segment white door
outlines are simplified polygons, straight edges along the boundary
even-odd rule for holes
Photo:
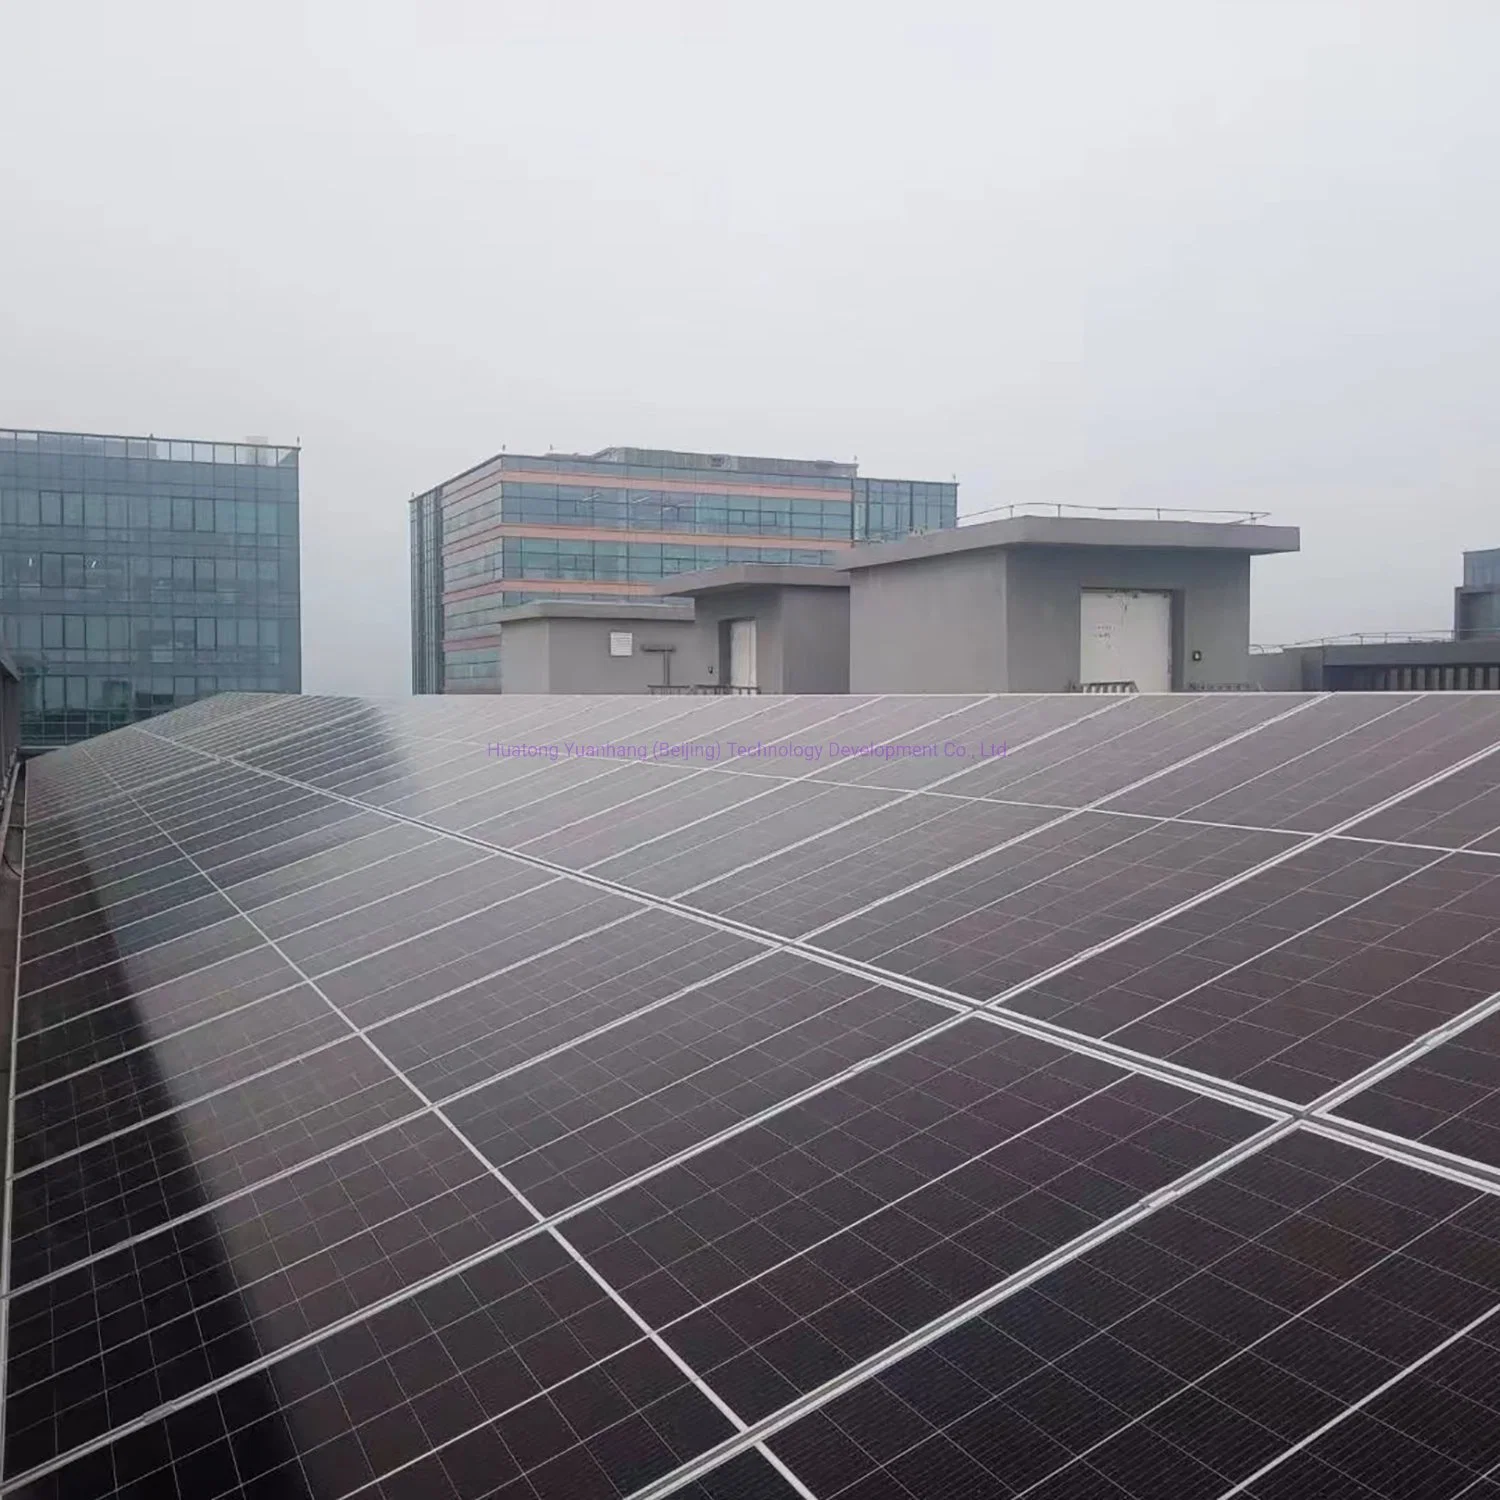
[[[1171,594],[1164,592],[1084,589],[1081,594],[1080,682],[1133,681],[1140,692],[1166,692],[1171,690]]]
[[[756,623],[754,619],[730,621],[730,673],[729,686],[736,688],[754,688],[758,686],[756,652]]]

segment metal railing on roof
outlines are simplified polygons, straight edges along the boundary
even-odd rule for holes
[[[647,687],[649,695],[664,696],[694,696],[699,695],[722,696],[757,695],[761,692],[758,687],[717,684],[652,684]]]
[[[1263,654],[1295,649],[1345,645],[1375,645],[1409,643],[1438,643],[1456,641],[1472,641],[1500,639],[1500,632],[1469,629],[1438,628],[1430,630],[1352,632],[1277,644],[1252,644],[1249,649],[1252,654]]]
[[[1252,524],[1265,520],[1271,512],[1246,509],[1129,505],[1093,505],[1031,501],[994,506],[964,514],[957,519],[960,527],[983,520],[1033,515],[1060,517],[1098,515],[1139,519],[1174,520],[1201,520],[1216,524]]]

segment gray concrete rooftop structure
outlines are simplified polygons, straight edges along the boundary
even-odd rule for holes
[[[542,600],[529,602],[500,613],[500,677],[504,693],[644,693],[679,680],[686,667],[674,671],[673,660],[682,652],[684,663],[694,636],[694,610],[691,603]],[[624,649],[623,655],[615,651],[616,638]]]
[[[1299,528],[1252,523],[1025,515],[908,537],[898,541],[857,546],[834,566],[842,572],[980,550],[1032,546],[1104,547],[1112,549],[1158,549],[1235,552],[1250,556],[1300,551]]]
[[[626,602],[540,601],[501,614],[504,690],[540,692],[682,690],[784,693],[901,692],[1054,692],[1118,677],[1153,691],[1248,685],[1250,558],[1299,550],[1299,531],[1249,519],[1203,520],[1027,515],[856,547],[831,568],[748,562],[674,575],[645,596]],[[633,632],[630,656],[612,654],[610,632]]]
[[[1249,682],[1250,557],[1295,552],[1301,547],[1299,530],[1244,520],[1219,521],[1027,514],[855,548],[834,566],[849,576],[850,692],[1056,692],[1117,677],[1158,692]],[[1143,646],[1127,616],[1155,620],[1150,646]],[[1100,610],[1118,617],[1107,625]],[[1116,651],[1108,642],[1132,643]]]
[[[616,603],[608,601],[541,600],[518,605],[497,614],[496,621],[502,625],[535,620],[577,620],[634,622],[657,621],[679,621],[691,623],[694,617],[692,602],[673,603],[649,600],[641,603]]]
[[[678,574],[657,589],[656,593],[666,598],[695,597],[717,593],[758,588],[803,587],[848,590],[849,581],[840,568],[785,564],[738,563],[719,568],[701,570]]]

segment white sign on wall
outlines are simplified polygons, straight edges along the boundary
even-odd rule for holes
[[[609,635],[609,652],[611,657],[630,657],[633,653],[633,632],[612,631]]]

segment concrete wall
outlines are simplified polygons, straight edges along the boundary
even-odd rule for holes
[[[782,685],[772,690],[787,693],[840,694],[849,692],[850,655],[849,592],[841,588],[789,588],[781,591],[779,647],[782,661]]]
[[[695,597],[694,602],[696,615],[695,660],[695,683],[719,684],[727,680],[720,657],[720,626],[724,620],[753,618],[757,621],[756,646],[758,685],[762,693],[780,693],[783,670],[780,591],[775,589],[750,588]]]
[[[1321,691],[1321,669],[1317,659],[1319,654],[1316,650],[1311,653],[1313,660],[1309,663],[1309,651],[1297,648],[1288,648],[1277,651],[1256,653],[1249,657],[1249,680],[1256,683],[1265,691]]]
[[[499,669],[502,691],[512,693],[547,693],[551,691],[548,652],[548,630],[551,622],[545,619],[535,619],[506,624],[501,628],[500,659]]]
[[[685,673],[694,629],[692,622],[591,619],[542,618],[507,622],[501,628],[501,680],[504,693],[562,693],[647,694],[649,687],[663,681],[663,656],[642,650],[645,645],[669,645],[675,648],[670,660],[673,684],[691,680]],[[611,657],[608,649],[611,630],[629,630],[633,637],[633,654],[628,657]]]
[[[840,588],[769,585],[705,592],[694,597],[696,615],[691,642],[674,657],[674,680],[696,685],[721,683],[725,664],[720,660],[722,623],[739,618],[756,620],[758,687],[762,693],[844,693],[849,691],[849,632],[848,591]],[[677,662],[684,662],[684,676],[677,676]]]
[[[1006,552],[1009,659],[1008,692],[1060,691],[1079,679],[1080,592],[1087,587],[1168,591],[1173,594],[1172,623],[1173,688],[1181,691],[1190,683],[1227,684],[1249,681],[1249,624],[1250,558],[1243,553],[1082,547],[1022,547]],[[1200,661],[1190,659],[1194,650],[1201,652]]]
[[[1381,643],[1329,645],[1317,649],[1324,667],[1349,666],[1391,666],[1485,664],[1495,661],[1500,648],[1500,642],[1493,638],[1471,640],[1406,641]]]
[[[952,553],[850,572],[850,692],[1057,692],[1078,681],[1081,589],[1132,588],[1173,593],[1173,686],[1248,682],[1250,558],[1243,552],[1077,546],[1026,546]]]
[[[951,553],[885,567],[852,571],[849,598],[849,692],[936,692],[1007,691],[1005,554],[993,551]]]
[[[1402,690],[1423,691],[1457,688],[1464,690],[1490,690],[1489,668],[1500,667],[1500,638],[1459,641],[1408,641],[1335,644],[1289,648],[1250,657],[1252,678],[1268,691]],[[1452,681],[1438,674],[1447,669],[1485,669],[1482,679],[1471,672]],[[1397,673],[1404,668],[1425,675],[1383,679],[1365,674]]]

